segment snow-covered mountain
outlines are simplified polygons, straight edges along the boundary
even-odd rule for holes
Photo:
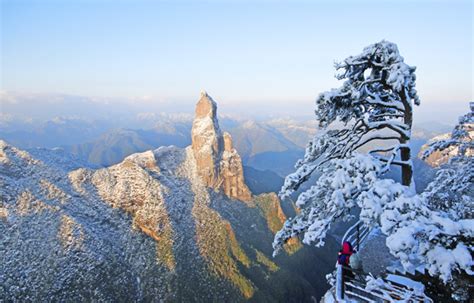
[[[100,169],[85,168],[73,158],[69,158],[59,150],[55,152],[37,149],[30,153],[0,141],[0,293],[0,299],[24,301],[75,301],[79,300],[116,301],[178,301],[182,302],[203,301],[307,301],[321,296],[328,287],[323,279],[324,274],[332,270],[336,243],[330,239],[324,249],[303,248],[298,241],[293,240],[286,245],[286,253],[271,259],[273,234],[280,229],[286,217],[275,194],[252,195],[245,182],[240,156],[232,145],[232,136],[220,130],[216,113],[216,103],[204,92],[197,105],[191,136],[192,144],[185,148],[169,146],[130,155],[118,164]]]
[[[451,146],[442,151],[436,151],[426,158],[425,161],[427,164],[433,167],[438,167],[448,162],[453,156],[457,155],[458,151],[457,146]],[[447,140],[451,138],[451,133],[446,133],[439,135],[432,138],[425,144],[421,148],[419,153],[419,157],[428,149],[430,144],[437,141],[443,140]],[[470,123],[466,123],[463,129],[469,135],[464,139],[472,141],[474,138],[474,124]],[[472,156],[472,151],[467,149],[467,156]]]

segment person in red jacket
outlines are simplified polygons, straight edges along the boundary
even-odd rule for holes
[[[350,242],[346,241],[344,243],[343,241],[342,249],[339,251],[338,256],[338,261],[337,259],[338,264],[344,265],[343,266],[343,275],[350,278],[354,278],[355,276],[353,272],[351,271],[350,266],[350,259],[351,255],[355,252]]]

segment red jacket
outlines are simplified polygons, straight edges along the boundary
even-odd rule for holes
[[[350,243],[346,241],[345,243],[344,241],[342,248],[342,252],[341,250],[342,254],[350,255],[348,256],[352,255],[353,251],[353,249]]]
[[[354,252],[352,247],[350,243],[348,242],[343,242],[343,245],[341,250],[339,251],[338,256],[338,263],[344,265],[349,266],[350,258],[350,257],[353,253]]]

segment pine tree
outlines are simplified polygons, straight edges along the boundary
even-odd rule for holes
[[[337,78],[346,80],[341,88],[321,94],[317,100],[316,116],[321,130],[308,144],[304,158],[297,162],[295,172],[287,176],[279,195],[283,199],[294,193],[317,171],[322,174],[314,185],[298,195],[296,205],[300,210],[296,216],[286,221],[282,229],[276,234],[273,245],[275,255],[289,238],[302,235],[303,243],[321,246],[332,223],[339,219],[347,220],[352,217],[350,211],[356,207],[360,209],[360,219],[367,225],[377,226],[387,237],[386,243],[392,254],[399,259],[404,267],[409,270],[422,266],[434,277],[438,277],[445,283],[451,281],[458,285],[460,280],[452,276],[474,275],[473,249],[474,245],[473,192],[474,173],[472,132],[473,128],[473,112],[463,116],[449,139],[432,143],[425,156],[435,151],[449,150],[457,152],[447,165],[439,170],[438,174],[424,193],[416,194],[414,190],[413,173],[409,145],[413,111],[412,104],[420,104],[415,89],[415,68],[405,64],[394,43],[383,41],[365,48],[361,55],[348,58],[335,67],[343,71]],[[402,184],[382,177],[394,164],[402,167]],[[387,141],[395,144],[387,145]]]
[[[355,200],[365,191],[369,190],[375,181],[394,164],[402,167],[402,185],[414,187],[412,179],[413,172],[409,144],[413,117],[413,104],[419,105],[419,100],[415,87],[415,68],[405,64],[395,44],[387,41],[381,41],[365,48],[361,54],[349,57],[334,66],[340,72],[336,77],[340,80],[344,80],[342,87],[320,94],[316,102],[316,115],[320,130],[313,140],[308,143],[304,158],[296,163],[296,172],[286,177],[280,196],[284,198],[292,194],[317,171],[324,173],[313,187],[299,195],[297,205],[302,210],[299,215],[287,223],[275,240],[276,251],[287,238],[304,233],[304,242],[309,243],[319,241],[318,245],[322,245],[326,232],[332,222],[341,217],[347,218],[350,209],[356,205]],[[358,154],[362,150],[368,150],[367,154]]]

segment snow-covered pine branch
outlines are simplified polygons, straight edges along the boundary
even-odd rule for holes
[[[450,212],[444,211],[431,207],[430,200],[423,194],[414,196],[407,194],[405,187],[389,179],[375,181],[372,185],[371,189],[361,194],[359,200],[361,211],[360,216],[365,223],[372,224],[377,221],[382,231],[387,237],[386,243],[392,254],[400,260],[405,269],[412,270],[421,265],[425,266],[431,275],[438,276],[445,282],[451,280],[453,272],[463,271],[469,274],[473,274],[472,267],[474,265],[470,251],[473,247],[474,223],[473,217],[460,219],[452,216]]]
[[[279,196],[284,199],[293,193],[312,176],[315,171],[323,172],[323,177],[311,188],[299,196],[297,206],[301,208],[301,213],[287,223],[281,232],[276,236],[274,245],[276,250],[290,237],[303,234],[306,243],[315,242],[322,245],[325,235],[324,229],[328,229],[331,223],[339,217],[347,215],[350,209],[355,206],[354,199],[364,191],[369,189],[371,184],[393,164],[401,165],[403,185],[412,185],[412,168],[408,143],[411,133],[413,104],[420,104],[415,88],[415,68],[405,64],[395,44],[387,41],[381,41],[365,48],[361,54],[347,58],[342,63],[336,64],[336,69],[341,72],[336,77],[344,81],[342,87],[320,94],[316,101],[316,116],[321,130],[307,145],[304,158],[296,163],[295,172],[287,176]],[[345,188],[337,188],[331,178],[346,178],[341,185]],[[361,155],[356,152],[369,148],[367,155]],[[385,142],[392,142],[389,148]]]
[[[439,169],[436,177],[420,195],[407,195],[403,187],[391,180],[378,180],[372,185],[372,189],[362,194],[361,217],[366,223],[379,222],[382,232],[388,236],[386,242],[392,254],[399,258],[405,268],[409,270],[423,264],[432,276],[437,276],[445,283],[449,281],[454,292],[455,285],[461,285],[460,280],[453,277],[464,274],[473,275],[474,271],[473,253],[474,241],[474,157],[472,151],[472,140],[474,116],[473,114],[474,104],[471,104],[471,112],[461,117],[459,123],[454,129],[450,138],[432,143],[430,152],[454,147],[457,151],[449,162]]]
[[[339,72],[337,78],[344,81],[341,87],[320,94],[316,101],[316,109],[315,113],[321,130],[308,144],[304,158],[299,161],[296,166],[296,172],[288,176],[280,194],[284,197],[297,190],[310,176],[316,169],[321,168],[333,159],[340,159],[350,157],[355,150],[366,148],[375,141],[395,141],[399,143],[393,149],[384,151],[389,154],[399,154],[400,161],[396,163],[402,167],[402,178],[403,184],[409,186],[412,182],[412,170],[409,147],[407,143],[411,135],[413,104],[419,105],[419,100],[415,88],[415,68],[405,64],[395,44],[387,41],[381,41],[365,48],[361,54],[347,58],[341,63],[336,64],[336,68]],[[392,163],[388,161],[385,166],[389,167]],[[395,156],[388,159],[395,160]]]
[[[372,184],[377,180],[377,172],[381,170],[382,164],[369,155],[356,153],[348,159],[334,159],[324,168],[322,176],[317,180],[316,184],[306,191],[299,195],[296,205],[301,211],[296,217],[288,220],[283,227],[276,235],[273,245],[274,249],[274,254],[277,254],[287,239],[298,235],[303,234],[303,243],[307,244],[316,243],[316,246],[322,246],[327,232],[330,228],[332,222],[339,218],[346,219],[350,217],[349,211],[355,206],[360,204],[359,198],[361,194],[370,189]]]
[[[431,214],[423,219],[419,218],[415,221],[422,223],[418,228],[414,225],[406,226],[404,230],[400,230],[390,236],[387,243],[392,239],[398,237],[400,232],[414,236],[415,241],[414,254],[418,256],[420,262],[424,264],[431,275],[438,276],[445,282],[449,281],[449,286],[453,294],[453,298],[457,300],[468,300],[469,295],[465,285],[468,280],[467,275],[474,275],[474,264],[473,260],[474,250],[474,148],[473,144],[474,134],[474,103],[470,102],[470,112],[459,118],[459,123],[455,126],[450,136],[444,139],[432,142],[422,155],[424,159],[436,151],[445,153],[449,158],[448,162],[440,167],[434,180],[430,182],[426,190],[420,196]],[[397,251],[394,247],[390,247],[394,252],[406,257],[401,251]],[[418,230],[423,228],[423,234]]]

